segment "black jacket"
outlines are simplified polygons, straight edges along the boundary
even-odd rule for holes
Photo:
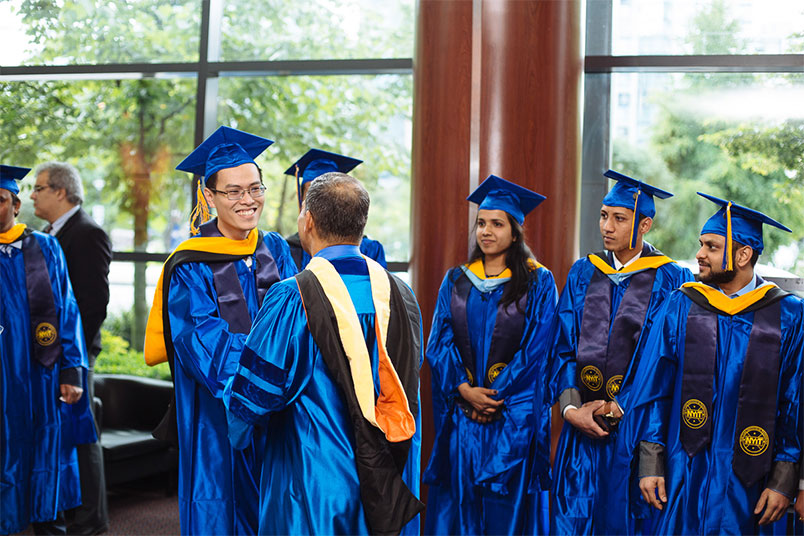
[[[106,233],[83,209],[79,209],[55,235],[64,251],[70,279],[81,316],[83,329],[91,367],[101,349],[100,329],[106,317],[110,293],[108,277],[112,251],[111,241]]]

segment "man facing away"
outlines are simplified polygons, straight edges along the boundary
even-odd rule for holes
[[[1,165],[0,170],[0,357],[0,412],[2,419],[0,442],[2,446],[0,484],[0,534],[20,533],[32,522],[35,534],[64,534],[66,529],[63,511],[81,505],[81,489],[75,444],[97,441],[87,398],[84,393],[87,361],[79,311],[71,287],[63,254],[56,239],[15,223],[21,204],[17,182],[29,172],[29,168]]]
[[[358,251],[369,208],[369,195],[358,181],[343,173],[328,173],[313,181],[298,217],[299,236],[306,250],[313,256],[305,271],[270,288],[242,352],[237,372],[225,391],[230,439],[236,447],[247,446],[256,430],[264,429],[266,438],[260,489],[260,534],[317,534],[418,533],[420,457],[419,369],[422,359],[421,318],[417,302],[408,286]]]
[[[38,167],[35,172],[36,182],[31,196],[36,216],[49,222],[45,232],[57,238],[63,250],[71,283],[81,316],[89,363],[86,395],[91,403],[94,397],[93,374],[95,362],[101,350],[101,327],[106,317],[109,298],[109,267],[112,256],[112,247],[108,235],[83,209],[83,187],[77,170],[69,164],[58,162],[49,162]],[[82,505],[75,510],[69,530],[70,534],[98,534],[107,530],[109,522],[102,448],[99,442],[78,446],[78,458],[81,483]],[[96,430],[100,430],[100,423],[96,421]]]
[[[631,385],[639,352],[653,319],[668,294],[683,283],[692,280],[692,274],[642,239],[651,228],[655,214],[654,197],[669,198],[671,193],[610,170],[603,174],[617,182],[603,200],[599,224],[606,251],[577,260],[570,270],[558,304],[557,325],[552,367],[553,401],[557,398],[565,421],[557,448],[553,491],[555,500],[550,532],[556,534],[588,534],[603,531],[609,517],[625,511],[625,504],[616,504],[611,508],[603,507],[607,497],[606,489],[613,482],[622,489],[628,474],[614,471],[614,450],[619,437],[615,418],[622,415],[613,400],[626,394]],[[613,533],[624,533],[635,528],[620,527]]]
[[[338,172],[347,173],[363,162],[354,158],[314,148],[309,150],[301,158],[285,171],[286,175],[294,176],[296,180],[297,194],[300,210],[310,184],[318,177],[325,173],[332,172]],[[384,248],[380,242],[363,236],[360,242],[360,252],[379,263],[383,268],[387,268]],[[298,269],[301,270],[305,268],[311,257],[303,248],[298,233],[286,237],[292,255]]]
[[[180,244],[165,263],[156,291],[146,331],[145,358],[149,364],[170,361],[175,391],[175,413],[179,454],[179,509],[181,534],[254,534],[257,528],[258,480],[261,451],[248,444],[241,450],[233,450],[228,442],[225,410],[221,399],[224,385],[234,372],[252,322],[269,287],[281,279],[296,274],[285,240],[276,233],[262,233],[257,228],[263,208],[265,191],[260,170],[254,160],[272,141],[222,125],[176,167],[202,177],[206,188],[199,183],[198,202],[194,215],[206,221],[209,207],[216,208],[217,217],[195,228],[195,217],[190,228],[196,236]]]
[[[804,308],[801,300],[759,277],[753,269],[763,248],[762,224],[790,230],[760,212],[705,194],[700,194],[721,207],[703,226],[697,257],[700,283],[688,283],[671,295],[647,343],[635,383],[634,396],[625,410],[639,426],[638,468],[643,499],[661,511],[656,529],[657,534],[752,534],[766,531],[765,526],[782,518],[797,489],[804,427],[801,414],[802,356],[804,349]]]

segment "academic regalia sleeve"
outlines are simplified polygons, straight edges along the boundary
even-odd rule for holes
[[[296,275],[298,271],[297,267],[292,257],[289,245],[283,237],[275,232],[267,232],[263,234],[263,239],[271,254],[276,264],[280,280]]]
[[[432,387],[434,399],[438,397],[439,406],[445,404],[450,397],[457,396],[457,387],[463,383],[469,383],[469,379],[462,363],[460,354],[454,340],[451,311],[451,299],[454,283],[451,278],[454,272],[450,270],[442,282],[439,291],[426,351],[426,357],[432,372]]]
[[[384,248],[380,242],[364,236],[360,245],[360,252],[379,263],[382,267],[387,269],[387,265]]]
[[[63,429],[65,443],[69,445],[93,443],[98,439],[90,410],[87,386],[87,372],[88,362],[80,314],[70,281],[65,258],[57,240],[47,235],[37,235],[45,238],[39,244],[45,257],[60,323],[60,340],[62,347],[62,356],[59,363],[60,379],[68,377],[80,378],[80,386],[85,390],[80,399],[73,405],[63,404],[61,410],[69,422]]]
[[[780,350],[782,359],[779,378],[777,414],[775,428],[774,461],[797,462],[801,456],[804,431],[803,409],[801,405],[802,374],[804,374],[804,315],[802,309],[803,301],[791,295],[783,300],[781,306],[782,346]]]
[[[225,383],[234,372],[247,335],[230,332],[228,323],[219,316],[211,270],[207,265],[200,263],[186,263],[175,268],[170,283],[168,307],[171,334],[173,341],[175,358],[180,364],[184,372],[209,391],[212,396],[220,399]]]
[[[549,373],[550,381],[549,401],[552,405],[566,389],[577,389],[576,380],[576,365],[577,343],[581,325],[585,293],[585,283],[588,283],[588,277],[584,277],[584,270],[585,258],[574,263],[567,277],[567,281],[558,301],[554,337],[555,343],[550,357],[551,361]]]
[[[247,445],[255,425],[265,425],[272,412],[280,411],[290,405],[307,384],[312,374],[314,364],[311,357],[312,339],[306,328],[307,323],[303,305],[295,278],[271,286],[256,318],[242,354],[235,374],[227,386],[224,398],[229,426],[230,441],[235,448],[242,448]]]
[[[667,429],[680,354],[683,350],[683,344],[687,314],[691,302],[679,291],[674,291],[664,305],[655,322],[655,328],[651,329],[636,374],[632,390],[627,400],[622,401],[624,411],[628,414],[630,437],[624,440],[634,448],[641,440],[667,446]]]

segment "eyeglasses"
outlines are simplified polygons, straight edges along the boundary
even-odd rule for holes
[[[48,185],[43,186],[39,185],[35,185],[33,188],[33,193],[39,193],[43,190],[48,188],[52,188],[52,186]]]
[[[252,187],[248,189],[236,189],[218,190],[211,188],[209,189],[215,193],[224,194],[228,200],[235,201],[243,199],[247,191],[251,197],[255,199],[263,196],[266,189],[266,186],[262,185]]]

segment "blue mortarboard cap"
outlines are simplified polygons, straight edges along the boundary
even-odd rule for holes
[[[633,210],[635,215],[629,245],[632,250],[635,246],[638,237],[637,230],[639,222],[638,214],[653,218],[655,214],[655,205],[653,197],[664,199],[674,196],[671,193],[620,173],[612,170],[607,170],[603,175],[617,181],[602,201],[603,205],[608,206],[621,207]]]
[[[303,185],[328,172],[336,172],[347,173],[364,161],[336,153],[313,148],[309,150],[298,160],[285,171],[285,174],[296,177],[297,185],[297,194],[300,206],[301,204],[301,193]]]
[[[502,210],[512,216],[521,226],[524,222],[524,217],[543,201],[546,197],[530,190],[494,175],[490,175],[467,197],[468,201],[478,204],[478,210]]]
[[[707,220],[702,229],[700,234],[717,234],[726,238],[726,247],[724,253],[723,268],[729,270],[733,269],[732,261],[733,241],[750,247],[760,255],[764,248],[762,224],[768,224],[788,232],[793,232],[789,228],[758,211],[698,191],[699,195],[720,206],[719,210]]]
[[[274,142],[271,140],[225,126],[221,126],[206,139],[176,167],[177,170],[186,171],[204,177],[204,183],[214,173],[220,170],[235,167],[247,163],[255,163],[254,159]]]
[[[30,168],[26,168],[7,165],[0,165],[0,188],[8,190],[17,196],[20,190],[17,181],[21,180],[30,170]]]

